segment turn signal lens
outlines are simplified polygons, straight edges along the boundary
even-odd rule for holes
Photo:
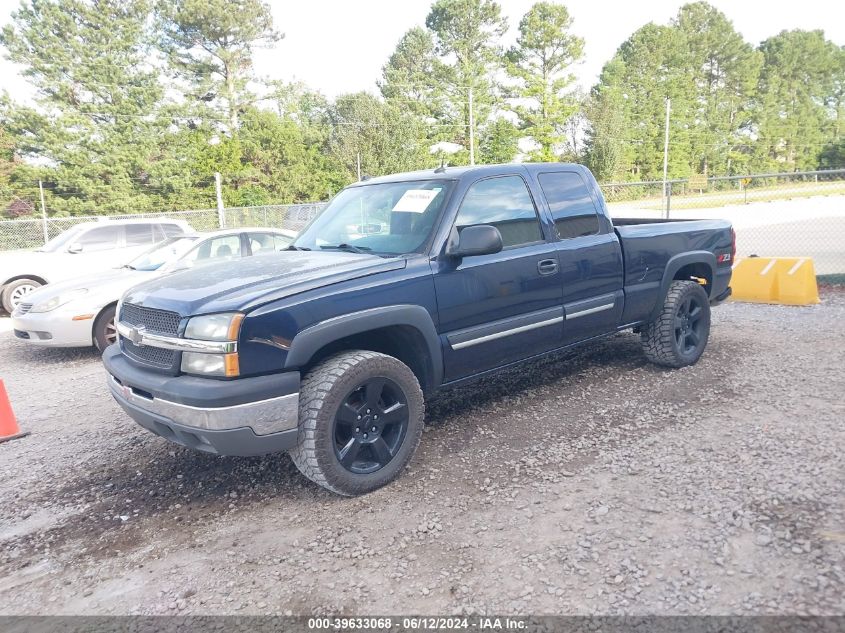
[[[219,354],[214,354],[190,352],[182,352],[181,371],[189,374],[205,376],[216,376],[235,377],[239,375],[239,361],[237,353]]]

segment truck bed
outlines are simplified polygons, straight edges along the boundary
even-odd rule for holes
[[[664,272],[671,258],[680,253],[686,254],[707,252],[713,255],[714,270],[716,254],[730,251],[732,242],[730,222],[720,220],[670,220],[643,218],[613,219],[615,231],[620,240],[624,263],[625,308],[623,314],[623,323],[630,323],[646,320],[661,295]],[[713,297],[713,290],[721,291],[720,282],[714,274],[710,280],[708,291]]]

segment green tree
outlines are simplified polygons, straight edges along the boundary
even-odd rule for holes
[[[339,96],[331,108],[331,120],[332,128],[329,148],[332,156],[343,168],[346,182],[353,182],[357,176],[357,159],[360,154],[362,174],[374,176],[422,168],[430,165],[434,162],[427,149],[424,134],[419,119],[390,103],[383,102],[369,93],[361,92]]]
[[[564,5],[538,1],[522,18],[519,25],[519,34],[516,45],[507,52],[507,72],[519,82],[515,89],[515,96],[530,104],[517,106],[515,110],[521,120],[523,129],[540,147],[529,155],[532,160],[545,161],[557,160],[566,139],[566,123],[578,108],[578,103],[570,88],[575,79],[569,68],[583,56],[583,40],[569,33],[573,21]]]
[[[148,62],[152,55],[145,28],[150,9],[148,0],[30,0],[22,3],[0,35],[8,59],[23,66],[23,74],[36,88],[39,108],[13,107],[6,120],[7,131],[16,139],[20,156],[38,161],[40,168],[28,164],[20,168],[33,183],[39,176],[46,181],[49,211],[56,213],[132,212],[158,196],[148,179],[150,162],[154,158],[168,125],[159,117],[163,92],[154,66]]]
[[[160,0],[157,7],[158,17],[159,45],[166,53],[173,72],[187,83],[189,95],[196,104],[208,104],[224,117],[233,134],[237,129],[239,113],[254,103],[255,97],[249,89],[249,83],[254,80],[253,57],[256,47],[272,45],[284,36],[274,30],[271,11],[268,5],[261,0]]]
[[[693,172],[730,174],[734,166],[744,167],[746,157],[741,150],[746,146],[751,123],[751,107],[762,63],[762,55],[743,39],[726,16],[708,3],[702,1],[682,6],[674,23],[683,36],[687,55],[683,70],[694,83],[694,96],[684,117],[688,121]]]
[[[426,25],[434,35],[435,49],[443,62],[441,71],[435,79],[443,89],[449,107],[440,122],[444,124],[454,123],[450,139],[469,147],[470,119],[475,127],[473,132],[477,137],[478,127],[486,125],[495,105],[500,101],[493,78],[496,72],[502,65],[502,51],[500,39],[507,29],[507,21],[501,14],[501,6],[492,0],[435,0],[426,19]],[[470,90],[472,94],[472,116],[470,116]]]
[[[443,92],[438,79],[444,75],[443,63],[436,55],[434,42],[431,32],[421,27],[414,27],[404,34],[382,70],[382,78],[379,85],[382,94],[387,101],[426,119],[443,117]]]
[[[818,165],[819,157],[825,146],[834,138],[836,122],[828,107],[835,90],[836,79],[841,70],[841,50],[825,38],[822,31],[794,31],[785,31],[764,41],[760,46],[764,59],[757,92],[756,130],[758,135],[758,166],[764,169],[794,170],[813,169]]]
[[[622,44],[613,59],[605,65],[597,87],[593,89],[591,111],[598,119],[592,120],[588,142],[587,155],[601,167],[600,172],[606,173],[611,164],[617,165],[612,170],[621,178],[633,180],[661,178],[662,174],[665,104],[666,97],[672,100],[671,146],[669,172],[673,178],[690,174],[690,104],[694,99],[694,84],[683,70],[687,52],[685,38],[676,28],[649,23],[639,29]]]
[[[489,164],[509,163],[514,160],[518,151],[518,142],[520,135],[519,127],[505,117],[499,117],[485,125],[479,140],[479,147],[480,163]]]

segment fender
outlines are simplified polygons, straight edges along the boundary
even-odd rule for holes
[[[285,361],[285,369],[293,369],[305,365],[320,348],[342,338],[385,327],[401,325],[412,327],[421,333],[428,349],[432,388],[436,389],[443,381],[443,362],[440,341],[430,314],[426,309],[418,305],[403,304],[364,310],[328,319],[307,328],[295,335]]]
[[[708,251],[692,251],[673,256],[667,263],[662,279],[661,288],[658,298],[659,298],[646,321],[650,322],[658,317],[663,306],[663,302],[668,293],[670,286],[677,271],[689,264],[705,264],[710,268],[711,274],[711,282],[715,278],[716,258],[714,254]],[[709,287],[707,290],[709,295]]]

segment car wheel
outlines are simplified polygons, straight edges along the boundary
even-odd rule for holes
[[[387,484],[397,477],[411,459],[420,440],[423,428],[424,404],[422,391],[415,375],[406,365],[394,357],[370,351],[351,351],[338,354],[319,363],[303,379],[300,391],[300,412],[298,444],[290,453],[297,468],[312,481],[340,495],[351,496],[367,493]]]
[[[117,331],[115,322],[116,306],[113,305],[106,308],[99,314],[94,323],[93,332],[93,338],[96,348],[101,352],[105,350],[108,346],[116,342],[117,338]]]
[[[9,314],[22,302],[25,296],[42,286],[41,282],[32,279],[24,278],[15,280],[7,284],[2,293],[2,306]]]
[[[710,327],[710,311],[709,298],[703,287],[695,281],[673,281],[669,288],[661,313],[656,320],[642,327],[641,336],[641,343],[646,356],[650,361],[659,365],[677,368],[694,364],[699,360],[708,342]]]

